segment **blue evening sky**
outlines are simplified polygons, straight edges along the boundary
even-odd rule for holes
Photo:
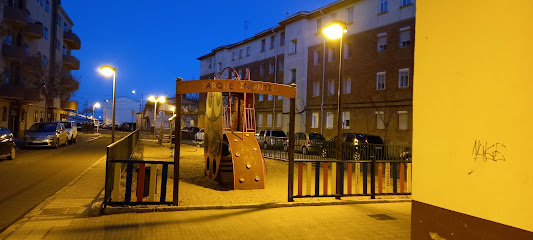
[[[81,38],[81,50],[73,50],[72,54],[80,59],[80,69],[71,73],[80,79],[80,88],[71,99],[79,102],[80,111],[87,100],[90,105],[112,97],[112,80],[99,75],[97,71],[99,66],[108,64],[117,68],[117,97],[124,96],[139,100],[143,92],[145,101],[148,95],[158,95],[174,96],[175,77],[186,79],[199,79],[199,64],[198,57],[208,53],[214,48],[228,44],[235,43],[245,38],[245,21],[248,21],[247,38],[276,25],[287,16],[302,11],[311,11],[333,2],[335,0],[300,0],[286,1],[282,0],[254,1],[235,0],[229,1],[183,1],[155,0],[151,1],[99,0],[84,1],[76,0],[62,0],[62,6],[74,23],[73,31]],[[135,89],[136,95],[130,92]],[[101,114],[102,109],[96,113]]]

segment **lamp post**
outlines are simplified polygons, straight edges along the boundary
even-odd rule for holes
[[[163,103],[167,100],[166,99],[164,96],[160,96],[160,97],[156,99],[155,96],[150,96],[148,99],[149,101],[154,102],[154,133],[155,135],[156,122],[157,104],[158,102]]]
[[[143,93],[141,93],[141,95],[140,108],[139,112],[142,112],[143,98]],[[136,90],[134,90],[130,91],[134,94],[136,94]]]
[[[99,123],[97,126],[94,119],[95,119],[95,113],[94,115],[95,109],[96,108],[100,108],[101,106],[99,102],[98,102],[94,104],[93,107],[92,120],[93,118],[93,125],[96,125],[97,129],[97,133],[99,132],[98,130],[99,126]]]
[[[114,68],[110,66],[102,66],[100,69],[100,73],[105,76],[108,77],[113,76],[113,91],[112,110],[112,143],[114,143],[115,139],[115,109],[116,89],[116,68]]]
[[[339,60],[338,83],[338,88],[337,95],[338,99],[337,110],[337,127],[336,150],[336,160],[338,161],[342,160],[342,145],[343,141],[342,134],[342,97],[341,99],[343,89],[342,78],[343,41],[343,36],[347,31],[346,27],[346,23],[336,20],[330,24],[323,29],[323,34],[329,39],[339,39]],[[336,193],[340,194],[343,189],[341,177],[343,170],[340,166],[344,166],[341,163],[336,170],[337,176]]]

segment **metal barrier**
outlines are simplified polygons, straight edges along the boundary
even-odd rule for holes
[[[139,139],[139,131],[138,129],[118,141],[107,146],[106,174],[105,181],[105,190],[104,205],[111,201],[112,191],[118,189],[118,184],[114,184],[114,174],[121,171],[123,166],[116,167],[115,164],[110,164],[111,161],[118,160],[130,159],[136,145]]]
[[[163,204],[170,205],[174,203],[166,200],[169,166],[174,164],[175,162],[142,160],[111,160],[108,164],[115,166],[116,171],[114,174],[114,186],[110,201],[106,201],[106,205],[116,206],[117,205],[126,205],[130,206],[137,205],[158,205]],[[122,195],[119,187],[121,182],[125,184],[125,188]],[[136,186],[133,188],[134,171],[134,167],[136,170]],[[127,166],[126,167],[125,171],[121,171],[123,165]],[[125,179],[121,178],[124,173],[125,175]],[[157,189],[161,190],[158,193]]]

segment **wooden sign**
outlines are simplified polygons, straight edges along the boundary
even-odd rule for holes
[[[177,81],[177,90],[176,94],[198,93],[215,92],[235,92],[246,93],[263,94],[287,97],[290,98],[296,98],[296,87],[275,83],[265,82],[250,80],[235,80],[226,79],[222,80],[199,80]]]

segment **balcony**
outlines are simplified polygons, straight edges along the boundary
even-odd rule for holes
[[[43,63],[42,58],[40,54],[33,54],[24,57],[23,67],[26,69],[34,70],[35,69],[40,69],[43,67]]]
[[[74,49],[80,49],[81,47],[81,42],[79,38],[75,33],[71,32],[64,32],[63,38],[64,42],[69,48]]]
[[[69,55],[63,55],[63,66],[64,66],[72,70],[79,70],[80,63],[78,59],[76,57]]]
[[[23,47],[16,47],[13,45],[2,44],[2,56],[10,60],[20,61],[24,60],[26,53],[25,48]]]
[[[78,110],[78,103],[75,101],[70,101],[66,100],[68,101],[62,101],[61,104],[61,109],[66,110]]]
[[[35,39],[39,39],[43,38],[44,34],[44,28],[41,22],[31,22],[27,24],[26,29],[26,35],[28,38]]]
[[[41,101],[41,96],[39,91],[37,90],[27,88],[23,85],[22,85],[5,84],[0,86],[0,96],[3,98],[13,99],[26,101],[27,102],[32,102],[36,103]]]
[[[28,18],[28,14],[25,9],[21,9],[14,7],[10,7],[6,6],[5,8],[4,6],[4,20],[7,22],[17,25],[21,25],[23,26],[27,24]]]

